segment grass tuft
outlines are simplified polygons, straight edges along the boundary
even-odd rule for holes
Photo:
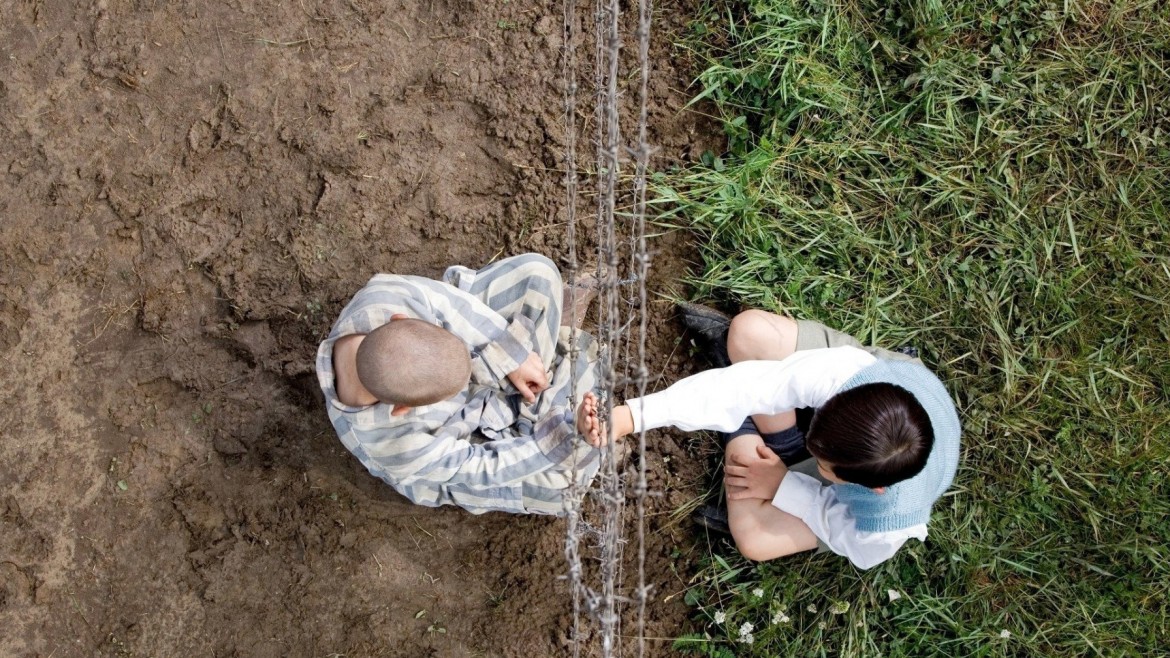
[[[654,180],[660,222],[694,231],[701,243],[703,267],[691,280],[698,298],[815,318],[882,346],[916,345],[957,399],[964,427],[963,461],[955,485],[936,507],[927,544],[909,543],[896,558],[864,574],[836,556],[801,556],[753,566],[730,550],[712,555],[687,599],[695,604],[701,631],[679,641],[679,649],[707,655],[994,656],[1154,655],[1170,644],[1170,464],[1170,211],[1170,6],[1161,1],[923,0],[760,0],[713,4],[695,22],[688,47],[705,62],[699,97],[716,105],[728,138],[728,151]]]

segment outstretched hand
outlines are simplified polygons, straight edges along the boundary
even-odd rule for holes
[[[787,473],[788,469],[776,453],[762,443],[756,447],[756,454],[754,458],[750,456],[746,457],[736,454],[729,455],[725,468],[725,484],[728,500],[757,499],[771,500],[775,497],[782,480]]]
[[[577,411],[577,431],[583,435],[587,443],[594,447],[600,447],[603,434],[603,427],[598,416],[597,407],[597,397],[591,392],[587,392],[584,396],[583,400]]]
[[[622,405],[613,408],[611,417],[612,429],[607,427],[600,419],[598,409],[598,398],[591,392],[586,392],[577,414],[577,429],[584,437],[587,443],[596,448],[600,448],[606,445],[611,441],[616,441],[633,431],[633,419],[628,406]]]
[[[548,388],[548,378],[543,361],[536,353],[530,352],[525,361],[515,370],[506,376],[529,405],[535,403],[537,395]]]

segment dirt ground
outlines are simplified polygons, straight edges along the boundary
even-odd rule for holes
[[[436,276],[450,263],[476,265],[522,250],[562,257],[566,248],[559,158],[564,139],[560,79],[561,3],[448,0],[231,0],[224,2],[0,0],[0,363],[0,621],[0,656],[563,656],[571,618],[563,579],[563,521],[414,507],[367,473],[333,436],[312,374],[314,350],[344,303],[376,271]],[[681,594],[698,549],[690,527],[668,521],[668,512],[699,493],[705,467],[680,435],[655,434],[650,452],[653,490],[648,560],[654,591],[646,634],[657,639],[678,635],[686,620]],[[684,108],[690,69],[668,45],[691,11],[685,1],[658,3],[650,131],[659,168],[710,148],[714,130]],[[654,389],[691,367],[669,302],[657,296],[651,306]],[[655,241],[653,292],[675,287],[692,253],[681,235]],[[670,643],[654,641],[650,655],[666,654]]]

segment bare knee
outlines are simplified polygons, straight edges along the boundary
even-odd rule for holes
[[[816,547],[815,537],[807,540],[800,537],[790,536],[778,536],[773,533],[754,531],[736,532],[736,528],[732,526],[732,534],[737,548],[743,557],[751,561],[760,562],[771,560],[809,550]]]
[[[785,358],[795,351],[797,331],[797,324],[792,318],[758,310],[749,310],[736,315],[732,320],[728,335],[728,353],[732,362],[751,360],[777,360]]]
[[[754,562],[761,562],[776,558],[775,547],[768,546],[757,533],[748,533],[742,532],[737,534],[733,532],[733,538],[735,542],[737,549],[744,558]]]
[[[768,546],[768,533],[764,529],[760,516],[766,501],[734,501],[728,500],[729,529],[738,550],[747,559],[753,561],[764,561],[772,558],[773,547]],[[741,440],[748,437],[739,437],[736,441]],[[758,438],[752,437],[758,442]]]
[[[758,562],[766,561],[768,558],[755,542],[749,541],[742,542],[736,539],[736,546],[741,555],[749,561]]]

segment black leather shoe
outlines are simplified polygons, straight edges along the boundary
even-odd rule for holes
[[[695,332],[707,340],[725,342],[729,326],[731,321],[731,317],[719,311],[706,306],[687,302],[680,302],[678,305],[684,325],[690,330]]]
[[[703,505],[692,514],[692,518],[696,524],[704,528],[709,531],[727,535],[731,534],[730,530],[728,512],[726,507],[714,505]]]
[[[725,367],[732,364],[727,352],[727,338],[731,317],[719,311],[702,305],[684,302],[678,304],[684,326],[702,339],[706,353],[715,367]]]

